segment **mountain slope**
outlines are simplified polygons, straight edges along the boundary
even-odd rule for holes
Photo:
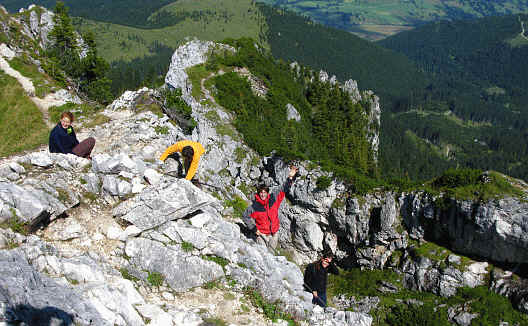
[[[244,142],[245,135],[237,132],[248,113],[258,115],[256,130],[287,141],[283,144],[263,142],[255,145],[294,149],[306,144],[287,125],[309,129],[310,114],[324,118],[338,106],[343,121],[330,120],[332,124],[351,123],[350,131],[361,129],[363,119],[377,109],[375,97],[371,92],[360,92],[351,80],[342,86],[324,73],[315,74],[304,67],[275,62],[264,49],[246,38],[222,44],[199,41],[190,42],[177,49],[165,82],[179,91],[144,89],[126,92],[104,110],[70,103],[51,111],[74,110],[79,139],[94,135],[97,141],[92,160],[40,150],[19,154],[0,160],[0,285],[3,295],[0,319],[14,322],[58,319],[65,323],[84,325],[166,325],[193,326],[224,323],[266,325],[279,318],[283,324],[355,326],[401,325],[410,321],[415,325],[450,325],[463,318],[484,324],[526,324],[528,316],[513,309],[508,299],[493,292],[504,293],[520,311],[528,312],[524,268],[528,262],[525,220],[527,208],[528,184],[497,173],[462,169],[448,172],[420,188],[401,192],[376,189],[359,196],[356,183],[343,183],[311,161],[296,161],[300,172],[281,208],[280,252],[272,253],[255,242],[239,218],[257,184],[264,183],[276,188],[283,183],[289,162],[276,156],[261,156]],[[315,260],[324,249],[331,249],[343,271],[340,278],[331,279],[331,300],[336,309],[322,310],[311,304],[311,295],[303,289],[302,265]],[[206,149],[197,174],[203,188],[171,175],[179,166],[172,158],[162,164],[156,160],[167,146],[184,137],[201,142]],[[189,111],[196,123],[193,131],[166,116]],[[322,133],[318,136],[329,149],[350,138],[340,129],[330,141]],[[282,138],[265,129],[269,112],[277,120],[270,124]],[[302,87],[312,88],[306,104],[302,101]],[[328,129],[320,118],[318,133]]]

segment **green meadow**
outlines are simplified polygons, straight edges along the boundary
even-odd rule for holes
[[[255,3],[249,0],[204,0],[192,1],[186,0],[174,3],[160,9],[160,11],[167,11],[175,14],[182,19],[177,24],[159,29],[144,29],[108,23],[94,21],[81,18],[76,18],[74,22],[76,26],[81,32],[90,30],[94,32],[100,55],[110,62],[121,60],[128,61],[153,54],[153,44],[158,43],[174,49],[189,39],[196,38],[203,40],[222,40],[229,37],[235,38],[250,37],[265,43],[261,36],[266,32],[265,18],[260,13]]]
[[[49,131],[43,119],[42,114],[34,103],[26,95],[23,89],[15,79],[0,71],[0,97],[3,101],[0,101],[0,157],[4,157],[21,151],[33,149],[47,142]]]

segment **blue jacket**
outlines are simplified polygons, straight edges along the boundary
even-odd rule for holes
[[[72,149],[79,144],[75,132],[71,126],[68,128],[72,130],[69,134],[66,129],[64,129],[59,122],[53,129],[50,134],[49,141],[49,151],[53,153],[63,153],[65,154],[72,153]]]

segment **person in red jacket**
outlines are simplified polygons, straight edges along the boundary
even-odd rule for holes
[[[265,245],[269,248],[275,250],[278,244],[278,233],[280,222],[278,215],[278,211],[287,191],[293,182],[298,170],[296,166],[291,166],[288,177],[282,186],[270,194],[269,189],[266,185],[260,185],[257,189],[257,193],[252,203],[245,211],[243,215],[243,220],[249,229],[255,232],[257,243]]]

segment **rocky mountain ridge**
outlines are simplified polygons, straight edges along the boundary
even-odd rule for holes
[[[308,162],[300,162],[300,176],[293,186],[281,210],[280,244],[295,263],[271,254],[247,237],[236,213],[226,202],[237,196],[247,202],[253,185],[263,182],[277,187],[286,176],[287,163],[274,156],[261,158],[241,141],[241,137],[231,125],[232,114],[214,104],[195,101],[185,68],[206,62],[210,47],[223,46],[194,40],[176,50],[166,80],[168,86],[182,89],[182,97],[192,109],[197,126],[189,136],[166,115],[160,113],[155,101],[157,90],[144,89],[127,92],[102,112],[110,122],[78,132],[79,139],[92,136],[98,140],[91,162],[71,155],[51,154],[43,150],[2,160],[0,170],[0,221],[10,228],[0,229],[0,268],[5,276],[0,282],[0,320],[13,321],[17,318],[30,324],[35,312],[52,319],[74,322],[83,325],[153,325],[203,325],[208,319],[219,315],[233,324],[264,325],[271,323],[252,311],[244,317],[244,293],[249,289],[258,289],[263,297],[270,302],[279,300],[284,311],[310,325],[371,325],[373,320],[364,309],[342,312],[329,307],[324,311],[312,305],[309,293],[303,291],[301,270],[297,265],[314,261],[323,249],[331,248],[342,267],[359,266],[366,269],[391,268],[402,273],[406,287],[445,296],[454,295],[458,287],[484,285],[489,277],[491,289],[511,298],[520,311],[528,312],[528,293],[524,280],[515,275],[518,271],[491,267],[485,260],[526,265],[528,185],[514,180],[524,193],[524,198],[507,197],[484,202],[452,199],[450,206],[425,192],[399,193],[378,191],[361,197],[349,194],[344,184],[335,180],[323,191],[316,186],[321,175],[331,176]],[[176,162],[157,163],[157,158],[166,147],[185,137],[203,143],[207,153],[201,159],[198,177],[209,185],[199,189],[188,182],[171,176],[177,168]],[[418,253],[427,240],[440,240],[459,254],[439,250],[431,256]],[[454,308],[451,319],[458,326],[478,316],[478,312]],[[32,235],[22,235],[23,225],[46,226]],[[219,297],[228,301],[229,309],[218,303],[221,299],[207,303],[206,296]],[[358,304],[345,297],[340,307],[344,309]],[[189,304],[187,299],[195,291],[203,296]],[[218,133],[220,128],[232,128],[232,134]],[[349,92],[353,97],[358,95],[357,84]],[[460,254],[480,258],[471,261]],[[366,306],[376,306],[376,300],[370,300]]]

